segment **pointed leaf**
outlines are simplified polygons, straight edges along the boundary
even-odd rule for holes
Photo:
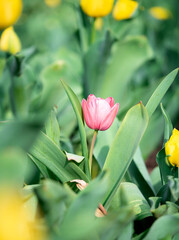
[[[160,105],[164,119],[165,119],[165,124],[164,139],[164,144],[168,141],[170,136],[171,136],[173,130],[173,126],[170,118],[168,114],[164,108],[162,104],[162,102]]]
[[[108,178],[107,174],[106,176],[97,178],[93,181],[83,190],[78,194],[76,198],[70,206],[63,221],[62,225],[59,230],[59,239],[67,240],[69,239],[73,240],[80,239],[94,239],[95,230],[100,222],[95,221],[95,212],[99,204],[102,200],[104,196],[107,189],[108,183]]]
[[[49,117],[45,125],[46,131],[47,136],[54,141],[55,144],[59,146],[60,145],[59,141],[60,143],[60,131],[59,126],[56,116],[54,109],[53,111],[52,109],[49,115]]]
[[[36,142],[30,151],[30,153],[34,158],[34,162],[36,158],[55,174],[60,180],[61,182],[65,182],[69,181],[73,179],[82,179],[88,182],[88,179],[81,169],[74,163],[71,161],[69,162],[66,157],[66,156],[60,149],[48,136],[43,133],[41,133]]]
[[[150,98],[146,105],[146,108],[148,112],[150,118],[152,114],[153,114],[157,107],[160,103],[163,97],[175,79],[176,76],[178,72],[178,68],[177,68],[167,75],[164,79],[159,85]]]
[[[80,133],[82,148],[82,154],[85,158],[85,167],[86,173],[88,176],[88,177],[90,176],[89,171],[88,156],[88,152],[86,139],[86,135],[84,126],[83,121],[83,114],[81,104],[78,99],[74,92],[72,90],[65,82],[61,80],[61,81],[66,92],[72,105],[76,115],[78,123]]]
[[[110,180],[108,192],[106,196],[105,202],[105,206],[108,206],[120,183],[122,178],[127,170],[131,162],[137,148],[144,133],[148,123],[148,114],[145,108],[141,102],[130,109],[127,113],[117,133],[109,151],[107,157],[106,161],[104,165],[103,170],[108,170],[110,175]]]

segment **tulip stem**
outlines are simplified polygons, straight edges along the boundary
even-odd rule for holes
[[[91,26],[91,36],[90,43],[93,44],[95,40],[96,35],[95,22],[95,18],[94,18],[92,23]]]
[[[92,172],[92,162],[93,152],[95,141],[97,136],[98,130],[95,130],[93,135],[93,139],[92,139],[90,151],[89,159],[89,163],[90,175]]]

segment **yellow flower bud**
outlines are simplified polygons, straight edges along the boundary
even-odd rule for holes
[[[24,207],[23,201],[20,197],[14,193],[7,191],[2,190],[0,194],[0,215],[1,213],[0,222],[0,239],[3,240],[45,240],[44,235],[44,234],[41,229],[40,231],[37,227],[37,220],[35,221],[31,221],[30,223],[29,217],[31,213],[31,209],[28,209]]]
[[[95,29],[99,31],[102,29],[103,25],[103,19],[101,18],[97,18],[94,23]]]
[[[138,2],[131,0],[118,0],[115,6],[113,11],[113,15],[114,19],[118,20],[122,20],[131,18],[134,13],[136,10],[138,6]]]
[[[114,1],[115,0],[81,0],[81,6],[84,12],[88,15],[92,17],[102,17],[108,15],[112,10],[113,5]]]
[[[8,27],[12,25],[17,21],[21,14],[22,10],[22,0],[0,0],[0,29],[3,29]]]
[[[165,145],[165,152],[168,160],[171,165],[174,166],[179,167],[179,131],[176,129],[174,129],[171,136],[169,140]]]
[[[6,29],[5,29],[2,34],[1,36],[0,43],[0,50],[11,53],[11,54],[15,54],[21,50],[21,43],[19,38],[15,32],[13,28],[14,27],[10,27]]]
[[[52,8],[57,7],[59,4],[60,6],[61,0],[45,0],[46,5]]]
[[[172,16],[171,12],[167,9],[163,7],[151,7],[149,11],[151,15],[155,18],[159,20],[165,20],[171,17]]]

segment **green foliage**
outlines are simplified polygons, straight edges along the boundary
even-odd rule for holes
[[[48,136],[43,133],[40,133],[40,135],[37,140],[33,147],[30,151],[30,156],[31,154],[34,158],[34,162],[36,159],[39,161],[43,164],[55,174],[59,179],[62,183],[75,179],[82,179],[86,181],[88,181],[87,177],[83,172],[76,164],[71,161],[68,162],[66,156],[61,150]]]
[[[103,171],[108,170],[110,175],[108,194],[106,195],[105,206],[109,206],[110,201],[112,197],[116,191],[126,171],[132,160],[132,158],[135,152],[144,132],[147,126],[148,122],[148,115],[146,110],[144,106],[140,103],[139,103],[128,111],[115,137],[107,156],[103,169]],[[135,128],[132,127],[135,125]]]
[[[3,188],[12,188],[22,196],[24,207],[31,210],[29,217],[30,223],[37,220],[37,229],[46,228],[48,233],[47,240],[69,239],[76,240],[90,239],[99,240],[145,240],[170,239],[177,240],[179,236],[179,180],[178,176],[179,170],[168,164],[164,147],[171,134],[173,126],[177,126],[179,89],[177,78],[179,57],[178,50],[178,10],[179,4],[177,0],[173,0],[166,2],[159,0],[158,4],[170,10],[173,17],[164,21],[155,19],[150,13],[150,8],[156,5],[155,1],[140,1],[138,10],[131,19],[120,21],[113,20],[112,13],[103,18],[101,29],[95,28],[95,19],[86,15],[80,8],[80,1],[64,0],[58,6],[51,8],[42,0],[24,1],[24,8],[22,16],[15,26],[15,30],[20,37],[23,47],[21,52],[14,55],[0,51],[0,195]],[[89,166],[89,151],[92,135],[92,130],[88,129],[85,125],[81,103],[83,97],[87,98],[88,94],[95,94],[100,97],[113,97],[120,105],[119,112],[111,127],[106,131],[99,132],[96,141],[93,154],[93,173],[90,177]],[[149,174],[144,161],[161,142],[163,136],[163,147],[156,156],[158,166]],[[86,158],[81,161],[68,160],[65,152]],[[101,218],[95,216],[96,211],[101,214]],[[162,101],[161,107],[161,111],[157,108]],[[82,184],[77,183],[82,180]]]

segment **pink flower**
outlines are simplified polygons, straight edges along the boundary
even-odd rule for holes
[[[119,102],[115,104],[114,99],[111,97],[106,98],[108,99],[96,98],[92,93],[90,96],[89,94],[87,101],[84,98],[82,101],[82,107],[85,121],[88,127],[92,129],[103,131],[108,129],[112,124],[117,114],[119,106]]]

